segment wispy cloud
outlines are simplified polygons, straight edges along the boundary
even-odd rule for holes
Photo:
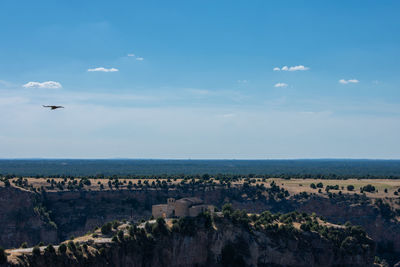
[[[53,81],[39,82],[35,82],[31,81],[23,85],[24,88],[38,88],[53,89],[57,89],[62,88],[62,85],[58,82]]]
[[[248,83],[248,80],[239,80],[236,82],[244,84]]]
[[[141,61],[145,60],[144,59],[143,57],[137,57],[136,60]]]
[[[284,83],[276,83],[274,86],[274,87],[279,88],[284,88],[288,86],[288,84]]]
[[[130,57],[135,57],[135,54],[131,53],[126,56]]]
[[[98,68],[94,68],[88,69],[88,72],[118,72],[119,70],[115,68],[107,68],[109,69],[102,67],[96,67]]]
[[[311,69],[308,67],[303,66],[305,65],[297,65],[299,66],[295,66],[287,67],[289,66],[284,66],[281,68],[277,67],[273,68],[273,71],[292,71],[290,72],[295,71],[305,71]]]
[[[339,83],[342,84],[359,83],[359,80],[355,79],[350,79],[348,80],[343,79],[339,80]]]

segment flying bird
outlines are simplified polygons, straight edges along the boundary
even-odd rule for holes
[[[62,106],[48,105],[43,105],[43,107],[50,108],[52,109],[50,110],[54,110],[60,108],[65,108]]]

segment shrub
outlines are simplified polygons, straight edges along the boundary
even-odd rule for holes
[[[28,246],[27,247],[27,242],[23,242],[20,247],[21,248],[27,248]]]
[[[117,234],[118,235],[118,239],[121,241],[123,241],[124,236],[124,232],[121,230],[119,230]]]
[[[316,189],[316,185],[313,183],[311,183],[310,186],[312,189]]]
[[[302,225],[301,223],[300,229],[304,231],[310,231],[311,229],[311,225],[307,223],[303,223]]]
[[[225,217],[229,217],[233,212],[234,211],[232,205],[229,203],[227,203],[223,205],[222,210],[223,213]]]
[[[70,251],[75,251],[76,250],[76,246],[74,242],[70,240],[67,245],[67,246]]]
[[[111,233],[112,229],[112,224],[109,222],[107,223],[101,227],[101,233],[106,235]]]
[[[62,244],[60,244],[58,248],[58,252],[62,254],[66,253],[67,247],[63,242]]]
[[[55,250],[53,246],[50,244],[45,248],[45,251],[46,253],[55,254]]]
[[[185,235],[192,236],[194,236],[196,233],[196,226],[193,218],[191,217],[183,217],[179,219],[178,222],[173,225],[173,231],[179,232]]]
[[[40,252],[41,254],[40,249],[38,246],[34,246],[36,247],[33,247],[32,252],[33,256],[38,257],[36,256],[40,256]]]
[[[323,183],[319,182],[316,186],[318,187],[316,188],[323,188]]]
[[[348,191],[353,191],[354,190],[354,186],[352,185],[348,185],[347,188]]]
[[[132,225],[134,226],[130,226],[128,230],[129,236],[133,237],[137,231],[137,229],[138,229],[136,225]]]
[[[119,222],[115,220],[115,221],[112,222],[112,227],[113,229],[117,229],[119,225],[120,226],[121,225],[120,222]]]
[[[361,188],[363,189],[360,190],[364,191],[369,192],[375,192],[376,188],[375,190],[375,187],[370,184],[367,185]]]
[[[152,227],[150,223],[148,222],[146,222],[144,227],[146,231],[146,232],[150,233],[152,231]]]
[[[157,218],[156,223],[152,225],[152,233],[155,235],[166,235],[168,234],[168,230],[164,219],[162,218]]]

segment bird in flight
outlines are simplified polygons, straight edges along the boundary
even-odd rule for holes
[[[62,106],[48,105],[43,105],[43,107],[50,108],[52,110],[54,110],[60,108],[65,108]]]

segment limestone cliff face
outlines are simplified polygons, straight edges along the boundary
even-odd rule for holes
[[[356,202],[352,199],[344,198],[339,200],[316,197],[303,201],[293,203],[294,208],[299,211],[303,211],[309,213],[316,212],[317,215],[325,217],[329,221],[335,223],[341,223],[343,224],[348,221],[355,225],[361,225],[371,237],[377,242],[392,242],[394,250],[399,252],[400,256],[400,224],[397,220],[393,219],[384,218],[375,205],[368,202]]]
[[[57,229],[46,220],[44,212],[36,203],[36,194],[28,191],[12,187],[6,188],[0,186],[0,245],[7,247],[19,247],[23,242],[27,242],[31,244],[36,244],[41,241],[46,242],[53,242],[57,240]]]
[[[374,248],[371,242],[361,243],[358,252],[353,252],[339,248],[329,240],[324,238],[316,232],[275,233],[262,230],[258,231],[234,224],[230,221],[223,219],[210,228],[205,228],[198,224],[194,235],[189,235],[174,231],[160,235],[155,234],[151,237],[140,235],[127,237],[121,242],[94,243],[85,248],[81,247],[74,252],[69,251],[65,254],[49,254],[43,253],[37,256],[27,255],[19,256],[17,261],[8,262],[9,266],[92,266],[96,267],[111,266],[192,266],[325,266],[373,266]]]
[[[49,243],[58,243],[68,238],[72,235],[77,236],[82,235],[107,222],[114,220],[136,220],[149,218],[151,214],[151,205],[166,202],[167,197],[183,197],[196,196],[203,199],[208,203],[222,203],[224,199],[224,190],[188,192],[159,190],[135,190],[129,191],[125,190],[113,191],[77,191],[51,192],[40,194],[14,187],[0,187],[0,233],[0,245],[6,248],[17,247],[26,242],[30,245],[34,245],[40,242]]]
[[[53,192],[42,195],[13,187],[0,187],[0,244],[4,248],[17,247],[23,242],[33,245],[42,241],[46,243],[58,243],[68,238],[72,235],[77,236],[82,235],[107,222],[117,219],[137,220],[151,216],[151,205],[165,203],[168,196],[177,198],[193,196],[199,197],[207,203],[220,206],[225,202],[232,202],[235,208],[244,209],[250,212],[261,212],[265,210],[270,210],[274,212],[287,212],[295,210],[304,211],[310,213],[314,212],[318,215],[323,216],[335,223],[343,223],[349,220],[353,225],[362,225],[376,242],[393,242],[393,248],[400,253],[400,222],[383,218],[371,203],[357,203],[345,197],[341,200],[314,196],[307,199],[296,199],[282,200],[278,202],[272,199],[255,200],[242,197],[243,192],[239,189],[218,189],[205,191],[197,190],[189,191],[169,190],[134,190],[130,191],[124,190],[107,191]],[[57,229],[48,222],[53,220]]]

